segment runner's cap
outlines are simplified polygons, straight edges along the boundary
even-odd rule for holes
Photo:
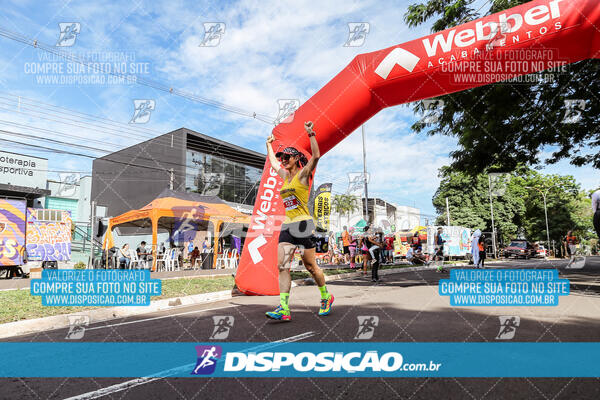
[[[288,147],[283,150],[283,151],[275,153],[277,158],[281,158],[281,156],[285,154],[289,154],[291,156],[298,156],[302,157],[304,155],[303,154],[293,147]]]

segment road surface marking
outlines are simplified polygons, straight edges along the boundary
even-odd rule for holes
[[[90,400],[105,396],[151,382],[162,379],[167,376],[175,375],[181,371],[190,371],[197,363],[192,363],[179,367],[177,367],[157,373],[156,375],[161,375],[161,377],[151,376],[138,378],[110,386],[86,393],[65,399],[66,400]],[[245,350],[246,351],[254,351],[275,346],[280,343],[294,342],[316,335],[315,331],[311,331],[261,345],[252,347]]]
[[[238,307],[238,305],[231,305],[229,306],[197,310],[179,313],[156,317],[148,318],[139,320],[117,323],[116,324],[104,325],[90,328],[86,328],[86,331],[106,328],[124,325],[138,323],[155,320],[178,316],[208,311],[218,310],[227,308]]]

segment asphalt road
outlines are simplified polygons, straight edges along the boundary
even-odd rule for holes
[[[90,325],[85,332],[84,341],[154,342],[212,342],[213,316],[230,316],[235,320],[226,341],[267,342],[299,337],[307,341],[358,341],[358,316],[377,316],[380,322],[369,340],[409,342],[495,342],[500,328],[499,315],[520,316],[520,324],[512,340],[537,342],[600,341],[600,258],[588,258],[582,269],[565,269],[567,261],[524,260],[495,263],[491,268],[559,268],[562,276],[572,281],[571,294],[561,299],[558,307],[450,307],[448,298],[438,296],[438,280],[448,276],[431,271],[408,272],[385,276],[382,283],[375,285],[368,280],[360,278],[327,283],[329,288],[336,297],[333,313],[325,318],[317,316],[319,297],[316,286],[295,287],[290,300],[293,322],[283,324],[265,319],[264,312],[276,307],[277,297],[236,297],[227,301],[116,320]],[[137,380],[133,379],[40,379],[16,378],[0,380],[2,387],[0,398],[21,399],[103,398],[112,399],[229,399],[252,398],[380,399],[387,398],[422,399],[600,399],[600,379],[448,379],[434,378],[372,379],[274,379],[242,379],[190,378]],[[67,329],[14,338],[10,340],[38,342],[65,341]]]

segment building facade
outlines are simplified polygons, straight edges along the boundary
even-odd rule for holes
[[[421,214],[420,209],[407,206],[399,206],[379,198],[369,198],[367,203],[369,216],[368,221],[373,227],[380,228],[387,232],[394,230],[394,231],[413,229],[421,224]],[[344,226],[352,226],[358,223],[364,216],[364,198],[360,199],[362,207],[358,206],[356,210],[348,215],[343,214],[341,215],[332,210],[330,221],[331,226],[329,230],[336,231],[341,231]]]
[[[72,174],[74,179],[48,180],[46,187],[50,194],[41,199],[42,206],[47,209],[70,211],[73,222],[79,224],[88,224],[90,221],[91,205],[91,189],[92,177],[88,176],[80,177]]]
[[[0,198],[7,198],[22,199],[26,200],[28,207],[41,207],[42,205],[39,198],[49,194],[50,193],[46,188],[48,164],[48,159],[3,151],[0,151]]]
[[[191,192],[218,197],[239,209],[251,207],[254,203],[266,156],[258,153],[185,128],[176,130],[94,160],[92,177],[91,198],[97,205],[106,207],[106,216],[116,216],[130,210],[142,207],[149,203],[166,188],[184,192]]]

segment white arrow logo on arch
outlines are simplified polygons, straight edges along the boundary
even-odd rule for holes
[[[261,234],[258,236],[248,244],[248,247],[249,253],[254,264],[256,264],[262,261],[263,259],[262,255],[260,254],[259,249],[261,247],[267,243],[267,241],[264,236]]]
[[[375,69],[375,73],[384,79],[387,79],[395,65],[398,65],[410,72],[412,72],[420,60],[420,58],[413,54],[401,48],[395,48],[385,57]]]

